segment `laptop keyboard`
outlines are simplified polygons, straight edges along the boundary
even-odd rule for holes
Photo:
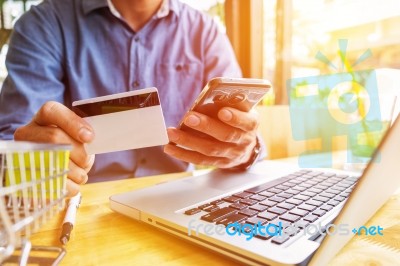
[[[278,225],[281,223],[282,228],[294,225],[298,228],[302,229],[320,219],[336,206],[347,199],[358,177],[307,170],[301,170],[292,174],[225,197],[196,207],[185,211],[185,215],[201,214],[200,219],[210,223],[221,224],[225,226],[234,223],[255,225],[259,224],[266,226],[268,223]],[[283,244],[296,234],[276,236],[272,236],[268,235],[255,235],[254,237],[264,240],[268,240],[277,245]]]

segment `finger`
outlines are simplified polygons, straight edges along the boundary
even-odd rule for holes
[[[74,183],[72,180],[68,179],[67,180],[66,184],[67,192],[67,197],[71,197],[77,195],[80,190],[80,188],[79,184]]]
[[[209,156],[218,157],[235,158],[241,155],[242,152],[239,145],[231,143],[223,142],[210,138],[204,138],[188,133],[184,131],[173,128],[168,128],[167,130],[168,136],[170,141],[180,146],[200,153]]]
[[[68,134],[61,129],[57,127],[51,126],[40,126],[34,123],[31,123],[26,126],[17,129],[14,135],[15,140],[20,140],[51,143],[64,144],[69,144],[73,146],[73,148],[70,153],[70,159],[78,166],[84,169],[88,172],[92,166],[94,161],[94,156],[89,156],[86,151],[83,145],[79,142],[70,137]]]
[[[218,140],[225,142],[239,143],[242,139],[245,132],[241,129],[230,126],[220,121],[207,116],[197,112],[192,112],[188,113],[184,119],[184,124],[194,129],[204,133]]]
[[[53,101],[49,101],[44,104],[39,110],[32,121],[41,126],[56,126],[62,129],[70,136],[76,140],[85,143],[92,141],[94,137],[94,134],[92,129],[88,123],[65,106],[59,103]]]
[[[88,178],[87,172],[85,170],[78,166],[72,161],[70,161],[69,166],[68,178],[77,184],[84,184],[87,182]]]
[[[218,113],[218,118],[225,123],[232,126],[236,128],[238,128],[244,131],[252,131],[257,129],[259,123],[258,120],[258,114],[257,112],[253,110],[249,112],[245,112],[232,108],[226,107],[221,109]]]
[[[229,168],[239,164],[236,161],[226,158],[207,156],[198,152],[184,149],[172,144],[167,144],[164,148],[164,152],[180,160],[199,165],[206,165],[215,166],[219,168]]]

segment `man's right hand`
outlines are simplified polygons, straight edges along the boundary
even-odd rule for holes
[[[93,130],[88,123],[65,106],[56,102],[51,101],[45,103],[36,114],[30,123],[17,129],[14,135],[15,140],[63,144],[69,144],[73,147],[70,154],[70,160],[67,184],[67,189],[70,196],[76,195],[80,189],[79,185],[87,182],[88,178],[87,174],[93,165],[94,161],[94,155],[90,156],[86,153],[83,144],[91,142],[94,138],[94,134]]]

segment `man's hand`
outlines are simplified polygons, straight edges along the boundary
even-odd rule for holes
[[[91,142],[94,137],[93,130],[87,122],[62,104],[55,102],[46,102],[39,110],[30,123],[17,129],[14,135],[14,140],[19,140],[50,143],[65,144],[69,144],[73,146],[70,156],[70,163],[67,184],[67,189],[70,196],[77,194],[80,189],[79,185],[87,182],[88,178],[87,174],[93,165],[94,161],[94,156],[89,156],[85,150],[83,144]]]
[[[210,136],[214,138],[205,138],[174,128],[168,128],[168,132],[169,140],[180,146],[169,144],[164,147],[164,152],[181,160],[195,164],[204,165],[212,165],[221,168],[230,168],[240,165],[249,161],[256,143],[256,139],[258,123],[258,117],[256,112],[243,112],[233,108],[225,107],[218,112],[218,119],[212,118],[200,113],[194,112],[190,112],[185,116],[184,121],[185,125]],[[185,147],[189,149],[181,148]]]

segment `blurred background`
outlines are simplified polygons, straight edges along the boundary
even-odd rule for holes
[[[324,54],[333,64],[340,65],[340,58],[338,54],[338,39],[348,39],[347,56],[349,62],[355,62],[360,55],[369,48],[373,55],[354,69],[400,68],[400,0],[200,0],[180,0],[195,8],[209,13],[218,23],[222,31],[226,32],[232,43],[245,77],[264,78],[271,80],[275,89],[264,102],[265,105],[278,104],[287,104],[286,81],[291,78],[333,73],[342,69],[335,70],[315,58],[318,51]],[[0,83],[7,74],[4,63],[7,50],[7,42],[14,23],[24,12],[42,1],[12,0],[1,0],[0,21]]]

